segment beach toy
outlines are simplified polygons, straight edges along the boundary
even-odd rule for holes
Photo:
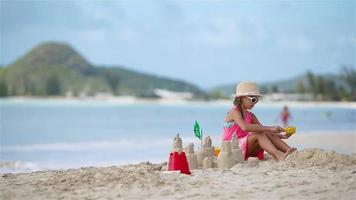
[[[214,147],[214,156],[217,157],[218,156],[220,152],[220,148],[218,147]]]
[[[179,135],[180,134],[177,134],[173,141],[173,148],[170,154],[169,159],[168,167],[168,171],[173,171],[180,170],[181,173],[187,174],[191,174],[188,163],[187,158],[185,152],[183,152],[182,144],[182,140]]]
[[[288,137],[292,135],[296,132],[296,127],[294,126],[290,126],[286,128],[285,127],[286,136],[288,136]]]
[[[168,171],[173,171],[180,170],[181,173],[187,174],[191,174],[191,172],[190,172],[186,156],[184,152],[173,152],[171,153],[170,154],[168,167]]]

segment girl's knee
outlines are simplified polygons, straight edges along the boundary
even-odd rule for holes
[[[265,132],[254,132],[253,134],[257,139],[267,137]]]
[[[251,133],[248,138],[249,141],[257,141],[259,137],[258,138],[258,134],[254,133]]]

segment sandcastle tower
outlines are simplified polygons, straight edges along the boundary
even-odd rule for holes
[[[201,148],[197,155],[197,159],[198,165],[199,167],[203,167],[203,161],[205,157],[213,157],[214,155],[214,147],[212,147],[212,142],[210,136],[208,136],[204,138],[202,150]]]
[[[198,167],[197,156],[198,155],[194,154],[194,145],[193,143],[189,143],[185,148],[185,150],[184,150],[186,154],[187,159],[189,166],[190,170],[195,169],[199,168]]]
[[[183,151],[182,144],[182,140],[179,135],[178,133],[173,140],[173,147],[171,151],[172,152],[179,152],[179,153]]]
[[[236,162],[237,163],[242,163],[243,161],[242,151],[239,146],[238,141],[236,134],[234,134],[231,140],[231,143],[232,155]]]
[[[220,168],[224,168],[229,169],[234,165],[236,164],[236,161],[233,156],[232,151],[231,145],[231,141],[223,141],[221,147],[221,151],[218,157],[217,162],[217,167]]]
[[[177,134],[173,141],[173,147],[171,152],[170,152],[168,164],[168,171],[174,171],[178,170],[182,173],[187,174],[191,174],[188,163],[187,158],[185,154],[185,152],[183,152],[182,144],[182,140],[179,136],[179,134]]]
[[[214,164],[213,158],[211,157],[205,157],[203,160],[203,169],[213,168]]]

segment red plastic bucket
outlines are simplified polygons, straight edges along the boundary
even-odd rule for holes
[[[185,153],[183,152],[179,153],[177,152],[172,152],[174,153],[170,153],[169,161],[168,166],[168,171],[173,171],[180,170],[181,172],[182,173],[187,174],[191,174]]]

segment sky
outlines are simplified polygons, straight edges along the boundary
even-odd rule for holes
[[[264,82],[288,79],[299,75],[309,70],[315,73],[340,73],[340,67],[346,65],[356,68],[356,5],[355,1],[239,1],[101,1],[17,1],[1,0],[1,21],[0,64],[4,66],[10,64],[36,46],[43,42],[51,41],[68,43],[90,62],[96,65],[123,66],[138,71],[187,81],[204,88],[246,80]]]

